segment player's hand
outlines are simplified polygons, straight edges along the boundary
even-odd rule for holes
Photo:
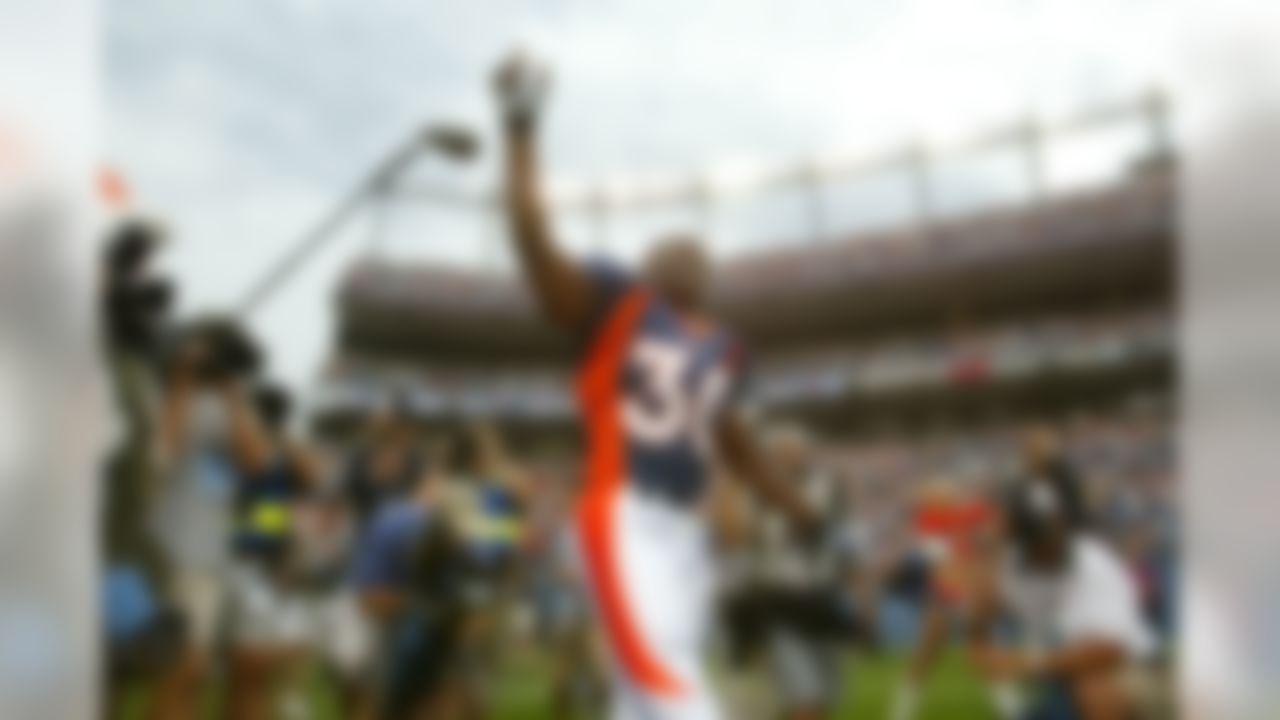
[[[530,129],[535,125],[550,89],[550,72],[547,66],[523,51],[516,51],[500,63],[494,75],[494,85],[503,121],[509,129]]]

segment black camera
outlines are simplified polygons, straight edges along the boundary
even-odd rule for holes
[[[179,353],[189,352],[194,346],[200,349],[195,361],[194,371],[198,381],[211,384],[234,378],[248,378],[258,375],[264,364],[264,355],[259,345],[236,320],[225,316],[207,316],[191,323],[180,333],[177,348]]]
[[[124,222],[112,231],[107,240],[104,257],[103,322],[107,342],[112,346],[147,353],[156,352],[162,339],[176,293],[172,284],[167,279],[149,274],[149,262],[163,241],[163,234],[159,226],[137,219]]]

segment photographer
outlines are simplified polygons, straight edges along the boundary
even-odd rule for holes
[[[307,493],[318,486],[319,471],[308,447],[286,433],[293,404],[287,391],[266,383],[251,389],[242,383],[230,382],[223,388],[238,479],[233,500],[232,565],[228,602],[228,628],[230,644],[231,715],[239,720],[274,718],[288,672],[296,667],[309,651],[311,610],[303,586],[303,569],[294,526],[295,509]]]
[[[129,220],[116,227],[107,239],[101,265],[102,279],[100,302],[101,340],[109,371],[113,395],[121,421],[120,439],[107,460],[102,524],[108,566],[135,568],[150,585],[162,583],[166,569],[161,550],[157,547],[141,519],[146,517],[160,474],[157,425],[161,422],[157,398],[162,390],[158,366],[160,338],[166,325],[173,291],[166,281],[151,274],[150,263],[163,241],[163,233],[156,225],[140,220]]]
[[[182,650],[182,616],[161,598],[171,578],[171,560],[163,541],[158,542],[150,522],[166,470],[164,440],[167,417],[163,407],[168,389],[160,369],[162,339],[168,328],[172,289],[167,281],[151,272],[151,262],[165,240],[159,226],[134,218],[116,225],[107,236],[100,266],[99,316],[100,340],[118,420],[118,439],[104,463],[101,524],[104,573],[107,682],[114,700],[128,681],[154,676]],[[165,712],[163,698],[155,704],[160,717],[179,717]]]
[[[164,549],[170,566],[164,587],[169,604],[177,611],[185,629],[183,651],[154,695],[152,716],[162,718],[187,718],[194,714],[225,624],[228,600],[244,594],[235,580],[247,564],[243,520],[260,485],[276,493],[281,486],[301,486],[312,471],[298,452],[288,448],[288,462],[277,459],[285,449],[280,429],[287,414],[287,396],[274,388],[255,392],[251,386],[262,362],[255,344],[235,323],[221,318],[206,318],[183,330],[166,360],[166,379],[160,425],[165,479],[150,513],[149,528]],[[287,529],[287,514],[281,513],[281,532]]]
[[[1057,432],[1048,427],[1036,425],[1026,429],[1018,439],[1021,463],[1020,473],[1010,485],[1010,497],[1006,498],[1008,521],[1015,532],[1029,532],[1029,526],[1034,524],[1034,519],[1026,516],[1018,502],[1019,495],[1024,489],[1037,483],[1046,483],[1058,499],[1065,520],[1073,530],[1091,529],[1094,524],[1086,498],[1084,483],[1079,471],[1063,447],[1063,440]]]
[[[975,624],[971,650],[974,662],[989,678],[1034,684],[1038,690],[1035,703],[1015,716],[1029,720],[1079,719],[1084,720],[1124,720],[1140,716],[1140,697],[1134,682],[1141,674],[1141,665],[1154,649],[1154,639],[1140,612],[1137,588],[1114,551],[1075,524],[1074,512],[1051,483],[1044,481],[1021,486],[1009,501],[1022,522],[1011,527],[1010,546],[998,572],[988,574],[981,584],[980,622]],[[1001,641],[993,626],[1002,611],[1009,613],[1025,635],[1020,645]]]

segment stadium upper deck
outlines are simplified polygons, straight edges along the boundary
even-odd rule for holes
[[[754,362],[754,395],[761,404],[799,408],[844,423],[850,396],[865,410],[942,402],[959,407],[996,403],[1014,409],[1058,402],[1114,399],[1132,389],[1167,392],[1173,373],[1171,309],[1175,254],[1174,184],[1167,168],[1138,171],[1116,184],[1045,201],[838,241],[755,253],[722,263],[717,272],[716,304],[733,329],[744,337]],[[319,389],[321,422],[355,414],[384,400],[389,390],[407,393],[422,414],[487,413],[515,420],[571,419],[574,413],[566,390],[568,350],[562,337],[541,322],[516,277],[364,260],[352,267],[338,293],[339,346]]]
[[[1167,171],[1137,173],[1118,185],[1058,198],[1040,205],[999,210],[838,241],[760,252],[723,262],[717,273],[716,303],[722,316],[753,348],[780,351],[840,337],[854,339],[913,330],[937,330],[959,315],[984,320],[1168,302],[1173,277],[1174,189]],[[501,364],[513,356],[522,365],[564,358],[564,340],[538,319],[523,287],[510,275],[366,260],[352,266],[338,294],[339,356],[403,360],[466,361]]]

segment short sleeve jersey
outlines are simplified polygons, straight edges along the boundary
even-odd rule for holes
[[[713,427],[728,407],[738,401],[743,387],[742,354],[736,342],[720,328],[685,318],[647,287],[613,266],[594,264],[585,268],[594,286],[594,304],[582,335],[577,387],[588,444],[588,487],[615,487],[623,483],[682,505],[696,503],[707,485],[713,454]]]

